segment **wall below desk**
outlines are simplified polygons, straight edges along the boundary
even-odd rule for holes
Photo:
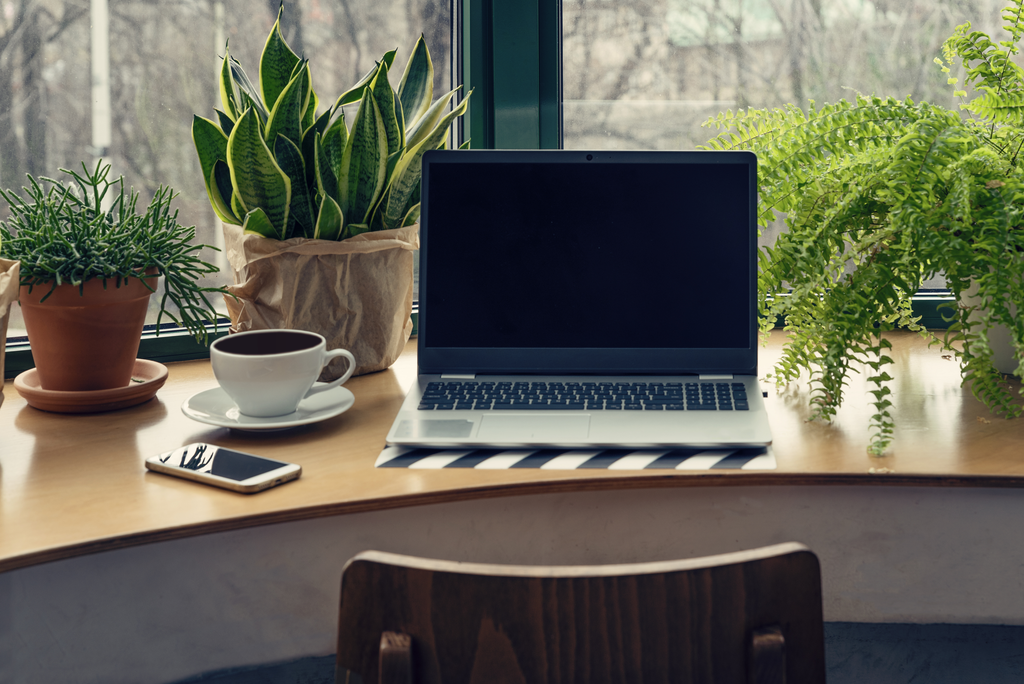
[[[1013,521],[1024,519],[1024,495],[1017,489],[833,486],[731,486],[570,492],[489,498],[304,520],[167,541],[46,563],[0,574],[0,682],[127,682],[161,684],[226,669],[333,654],[341,567],[350,556],[369,548],[426,556],[497,563],[580,564],[646,561],[699,556],[794,540],[808,544],[822,559],[825,620],[837,623],[1024,625],[1024,595],[1020,570],[1024,562],[1024,532]]]

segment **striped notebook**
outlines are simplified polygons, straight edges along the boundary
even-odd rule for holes
[[[600,469],[615,470],[675,470],[698,471],[723,469],[736,470],[776,470],[775,457],[770,447],[734,449],[682,449],[660,450],[604,449],[585,450],[575,449],[454,449],[387,446],[377,459],[374,467],[385,468],[440,469],[445,468],[505,469],[522,468],[553,470]]]

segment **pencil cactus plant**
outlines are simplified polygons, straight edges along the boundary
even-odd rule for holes
[[[419,215],[419,190],[422,154],[446,144],[450,123],[467,110],[468,96],[448,111],[458,87],[433,101],[433,66],[422,34],[413,48],[396,93],[388,80],[397,51],[388,51],[358,83],[346,91],[318,115],[320,100],[314,90],[308,61],[296,55],[281,36],[280,14],[268,37],[260,59],[258,87],[226,49],[218,79],[223,110],[216,110],[216,121],[195,115],[191,129],[210,202],[223,222],[242,226],[245,232],[282,240],[294,237],[341,240],[369,231],[397,228],[415,223]],[[343,106],[357,103],[358,107],[349,127]]]
[[[942,343],[961,358],[963,379],[989,408],[1010,418],[1021,414],[1020,388],[1006,383],[993,364],[989,332],[1001,325],[1009,329],[1016,360],[1024,359],[1024,318],[1017,313],[1024,305],[1024,78],[1024,70],[1013,61],[1024,32],[1024,0],[1012,0],[1002,13],[1007,39],[997,42],[964,23],[943,44],[943,56],[935,59],[960,101],[960,112],[919,101],[869,97],[818,106],[726,113],[707,123],[725,130],[708,143],[712,149],[748,149],[759,157],[759,221],[763,226],[783,212],[788,229],[773,246],[760,252],[759,285],[762,320],[766,329],[783,316],[790,336],[774,375],[781,384],[810,373],[813,417],[831,419],[841,402],[855,359],[865,362],[874,401],[872,453],[883,454],[893,437],[889,343],[882,334],[900,325],[928,334],[911,314],[911,299],[923,281],[941,272],[959,301],[950,314],[953,323]],[[971,289],[977,289],[981,307],[962,299]],[[962,66],[966,77],[960,86],[950,68]]]

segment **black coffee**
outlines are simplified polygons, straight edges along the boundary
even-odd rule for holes
[[[320,342],[320,337],[309,333],[300,331],[267,331],[238,335],[233,335],[217,340],[214,344],[219,351],[232,354],[245,355],[265,355],[286,353],[305,350],[316,347]]]

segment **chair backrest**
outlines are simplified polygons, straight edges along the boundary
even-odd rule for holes
[[[682,682],[717,684],[759,683],[819,684],[825,681],[824,649],[820,571],[817,557],[802,544],[788,543],[753,550],[687,560],[604,566],[514,566],[438,561],[373,551],[361,553],[347,563],[342,576],[337,659],[339,669],[358,672],[367,684],[375,682],[568,684]]]

